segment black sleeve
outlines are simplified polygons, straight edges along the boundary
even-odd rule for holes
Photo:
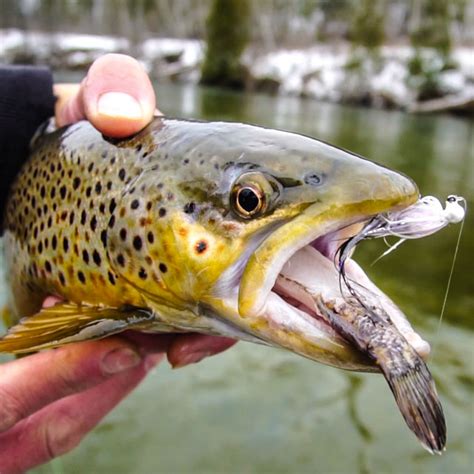
[[[54,115],[55,98],[53,94],[53,81],[51,72],[46,68],[40,67],[18,66],[0,66],[0,235],[2,231],[3,212],[9,189],[15,176],[28,155],[29,143],[39,125],[49,117]]]

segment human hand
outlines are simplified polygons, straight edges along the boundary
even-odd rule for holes
[[[220,352],[235,342],[229,339],[192,335],[175,336],[171,335],[154,336],[145,334],[131,333],[122,337],[112,337],[100,340],[71,344],[58,349],[41,352],[0,366],[0,474],[18,474],[44,463],[71,450],[113,408],[139,384],[145,376],[163,357],[166,351],[171,362],[176,366],[185,364],[202,356],[203,349],[208,354]]]

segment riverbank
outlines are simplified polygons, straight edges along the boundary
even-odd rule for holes
[[[318,44],[310,48],[300,49],[281,49],[269,52],[261,52],[250,49],[242,57],[247,73],[246,87],[251,90],[263,91],[273,94],[295,95],[339,103],[361,104],[381,108],[394,108],[415,112],[434,112],[450,110],[474,114],[474,53],[471,47],[455,47],[448,61],[439,57],[435,51],[427,49],[416,51],[412,47],[401,45],[383,46],[376,52],[370,54],[363,50],[355,50],[346,43],[336,45]],[[163,38],[151,38],[137,45],[124,38],[117,37],[61,33],[26,32],[16,29],[0,30],[0,62],[14,64],[45,64],[59,70],[84,70],[100,55],[111,52],[129,53],[138,58],[155,79],[182,82],[198,82],[200,78],[200,68],[204,57],[205,43],[198,40]]]

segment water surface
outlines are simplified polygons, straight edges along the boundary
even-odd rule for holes
[[[164,365],[155,370],[141,387],[99,425],[76,450],[55,463],[36,470],[36,474],[53,472],[106,474],[111,473],[290,473],[302,472],[373,473],[469,473],[474,467],[473,343],[474,283],[472,272],[474,249],[474,222],[471,214],[466,221],[442,329],[437,333],[439,316],[459,229],[457,225],[424,240],[409,242],[371,268],[369,264],[384,250],[382,242],[367,242],[357,250],[356,258],[368,269],[371,276],[400,306],[423,336],[436,346],[430,363],[445,409],[448,426],[448,450],[442,457],[427,454],[406,427],[382,376],[349,373],[323,366],[279,350],[242,343],[226,353],[189,368],[173,371]],[[298,132],[322,139],[404,172],[414,178],[424,195],[431,194],[444,199],[450,193],[462,194],[473,203],[474,193],[473,121],[449,116],[411,116],[403,113],[341,106],[297,99],[238,94],[192,86],[156,85],[160,109],[172,116],[244,121]]]

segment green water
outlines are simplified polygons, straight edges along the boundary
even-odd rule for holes
[[[282,351],[241,343],[226,353],[189,368],[173,371],[164,365],[155,370],[141,387],[95,429],[76,450],[62,458],[62,462],[36,469],[37,474],[56,472],[73,473],[267,473],[469,473],[474,469],[474,406],[473,401],[474,367],[473,331],[474,325],[474,279],[472,273],[474,249],[474,221],[471,213],[466,220],[444,321],[438,335],[438,321],[459,227],[449,228],[432,237],[404,244],[400,249],[369,269],[369,263],[384,250],[380,242],[368,242],[358,249],[356,258],[367,267],[370,275],[402,308],[416,327],[436,347],[430,364],[445,410],[448,426],[448,449],[442,457],[427,454],[406,427],[382,376],[348,373],[319,365]],[[157,94],[161,110],[172,116],[235,120],[301,132],[334,143],[404,172],[414,178],[423,194],[432,194],[444,199],[448,194],[457,193],[474,202],[473,121],[449,116],[412,116],[401,113],[339,106],[297,99],[237,94],[188,86],[157,85]]]

